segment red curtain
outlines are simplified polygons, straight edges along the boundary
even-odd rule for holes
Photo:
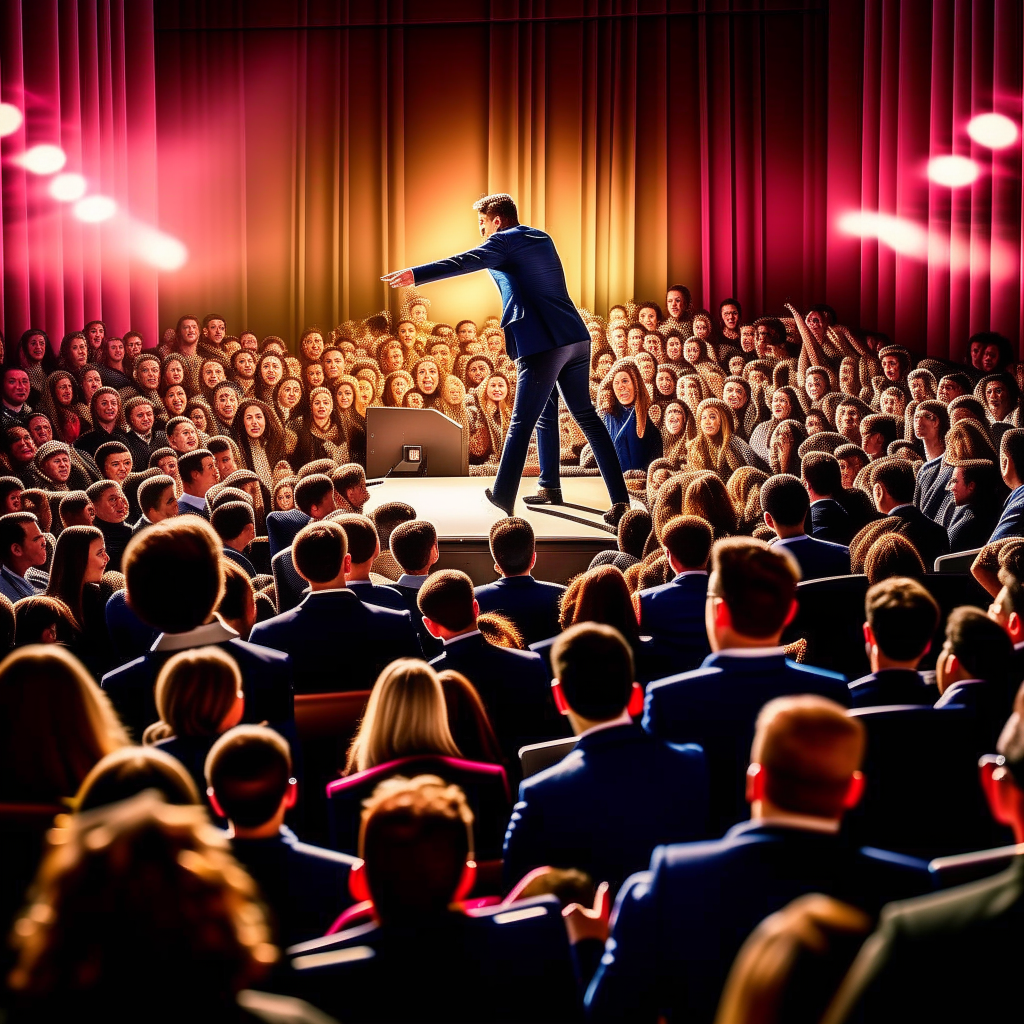
[[[30,326],[46,329],[55,348],[65,332],[80,329],[90,319],[106,320],[109,332],[121,334],[133,327],[152,345],[158,340],[158,280],[156,270],[131,257],[126,242],[126,223],[157,223],[155,86],[152,3],[145,0],[2,0],[0,14],[0,98],[24,112],[22,128],[0,141],[0,282],[0,317],[9,346]],[[90,193],[115,199],[119,216],[101,224],[86,224],[75,218],[68,204],[59,203],[48,194],[49,177],[30,174],[15,159],[36,144],[56,144],[68,155],[64,171],[83,174]]]

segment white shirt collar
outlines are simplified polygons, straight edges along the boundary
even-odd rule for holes
[[[785,654],[784,647],[780,646],[775,647],[756,648],[734,648],[724,649],[714,653],[729,657],[748,658],[772,657]]]
[[[200,509],[205,511],[206,507],[205,497],[201,498],[190,494],[187,492],[183,492],[179,500],[195,508]]]
[[[795,813],[782,813],[768,816],[758,819],[758,822],[771,827],[778,827],[834,834],[839,832],[840,822],[836,820]]]
[[[804,533],[793,537],[785,538],[778,537],[773,543],[772,546],[781,546],[808,538],[808,534]]]
[[[914,502],[906,502],[893,507],[886,515],[891,515],[901,509],[907,507],[914,507]]]
[[[218,644],[239,637],[239,633],[227,625],[219,615],[215,613],[213,622],[203,624],[185,633],[161,634],[151,647],[151,652],[173,652],[213,644]]]
[[[596,733],[600,731],[625,725],[631,725],[633,721],[627,710],[623,710],[623,712],[615,719],[600,723],[584,731],[578,735],[577,739],[581,739],[586,736]]]
[[[446,646],[453,644],[471,637],[481,635],[481,632],[478,628],[458,635],[449,639],[442,639],[442,643]]]
[[[708,572],[705,570],[684,570],[676,575],[673,579],[678,580],[690,576],[697,575],[704,576],[708,576]]]

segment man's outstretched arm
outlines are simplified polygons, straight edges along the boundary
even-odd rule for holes
[[[488,269],[498,266],[505,259],[505,246],[499,232],[491,236],[481,245],[472,250],[431,263],[386,274],[381,279],[394,288],[422,284]]]

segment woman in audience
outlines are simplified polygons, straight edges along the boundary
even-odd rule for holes
[[[489,375],[469,399],[468,420],[471,437],[470,446],[470,455],[474,463],[498,462],[511,421],[512,401],[508,380],[503,374],[495,372]]]
[[[77,376],[82,371],[89,361],[88,343],[83,333],[75,331],[67,334],[63,337],[60,348],[60,353],[58,361],[58,367]]]
[[[90,430],[92,425],[88,408],[76,398],[77,387],[74,376],[67,371],[57,370],[46,379],[44,406],[50,418],[56,438],[70,445],[75,443],[80,436]]]
[[[804,413],[794,389],[788,386],[775,388],[770,401],[771,417],[755,427],[750,436],[750,446],[765,464],[769,461],[772,436],[781,423],[787,420],[796,420],[803,423]]]
[[[126,356],[125,347],[122,338],[105,336],[101,346],[99,362],[100,375],[104,385],[120,390],[126,388],[133,388],[134,381],[125,362]]]
[[[160,358],[154,352],[148,352],[140,355],[134,364],[132,372],[133,386],[135,391],[140,395],[150,400],[153,405],[155,414],[161,426],[166,419],[167,414],[160,395],[162,366]]]
[[[404,658],[392,662],[379,676],[372,690],[363,719],[349,749],[345,769],[346,775],[361,771],[405,757],[429,755],[460,757],[461,753],[453,738],[448,724],[447,707],[440,680],[435,670],[421,660]]]
[[[687,468],[706,470],[716,473],[724,480],[728,479],[732,472],[745,465],[751,465],[757,462],[751,447],[733,432],[733,421],[731,409],[723,400],[709,397],[701,402],[697,410],[697,435],[687,446]]]
[[[183,806],[203,804],[196,783],[179,760],[156,748],[127,746],[107,755],[99,761],[87,775],[73,801],[75,812],[80,814],[127,800],[148,790],[156,791],[167,804]],[[205,780],[201,791],[205,793]]]
[[[412,388],[413,382],[412,375],[403,369],[389,372],[385,379],[382,394],[382,405],[386,407],[400,407],[406,392]]]
[[[662,457],[662,441],[660,433],[649,414],[650,396],[634,359],[628,357],[615,363],[599,390],[596,408],[614,443],[622,471],[634,469],[646,472],[647,467],[654,459]]]
[[[294,488],[298,479],[294,475],[280,478],[272,490],[272,511],[289,511],[294,508]]]
[[[314,387],[309,395],[309,414],[303,420],[294,457],[294,463],[298,467],[315,460],[329,458],[341,465],[350,461],[350,454],[343,425],[335,407],[330,390],[325,387]]]
[[[284,432],[276,417],[264,403],[255,399],[247,399],[240,403],[235,418],[235,431],[234,438],[241,452],[246,466],[257,474],[261,483],[269,490],[273,485],[273,469],[286,454]]]

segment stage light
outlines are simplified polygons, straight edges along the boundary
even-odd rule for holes
[[[1007,116],[997,113],[989,113],[976,116],[967,123],[967,131],[972,140],[980,145],[993,149],[1001,149],[1011,145],[1017,140],[1019,134],[1016,124]]]
[[[114,200],[106,196],[96,195],[80,199],[73,208],[74,215],[80,220],[87,223],[98,223],[110,219],[116,212],[117,206]]]
[[[928,176],[933,183],[952,188],[962,187],[972,184],[978,177],[980,173],[980,168],[974,161],[966,157],[955,155],[946,155],[930,159],[928,166]]]
[[[875,238],[901,254],[923,258],[928,252],[928,235],[924,228],[915,222],[901,217],[870,211],[853,211],[841,217],[838,223],[839,228],[846,233],[864,238]]]
[[[67,160],[67,156],[61,148],[55,145],[47,144],[39,144],[25,151],[16,161],[33,174],[44,175],[54,174],[63,168]]]
[[[175,237],[151,228],[140,228],[134,240],[133,249],[140,259],[161,270],[172,271],[179,269],[188,261],[188,251],[185,245]]]
[[[0,102],[0,137],[4,137],[12,134],[20,128],[23,122],[23,116],[19,108],[9,103]]]
[[[87,189],[87,182],[82,175],[74,173],[62,173],[53,178],[49,186],[48,191],[53,198],[62,202],[70,202],[80,199],[85,193]]]

